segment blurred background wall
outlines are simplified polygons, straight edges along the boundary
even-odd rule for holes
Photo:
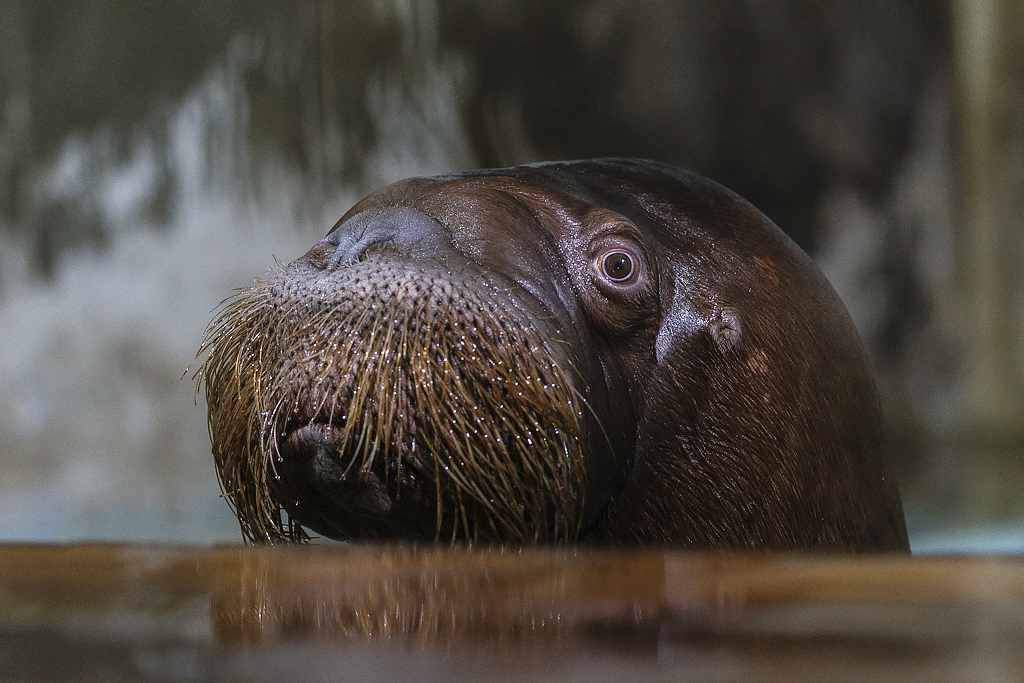
[[[214,308],[230,292],[306,251],[359,196],[406,176],[558,158],[629,154],[671,161],[708,175],[750,199],[815,257],[847,304],[869,349],[881,387],[915,549],[1024,550],[1024,10],[1020,0],[648,0],[361,0],[275,3],[100,0],[84,3],[11,0],[0,5],[0,511],[0,540],[136,539],[239,542],[237,525],[218,493],[205,425],[205,408],[188,371]]]

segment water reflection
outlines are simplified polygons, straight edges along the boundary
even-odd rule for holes
[[[591,553],[388,549],[370,548],[340,551],[252,554],[239,566],[239,580],[214,593],[210,610],[215,635],[226,642],[267,643],[308,638],[385,640],[445,648],[475,645],[537,648],[562,647],[586,634],[607,630],[639,651],[648,650],[666,616],[664,592],[664,558],[658,554],[623,555],[611,563],[605,556],[595,564]]]
[[[398,680],[617,680],[626,675],[654,680],[829,680],[883,677],[894,680],[1017,680],[1024,672],[1024,563],[998,558],[963,560],[527,550],[440,550],[385,546],[228,549],[27,546],[0,548],[0,666],[14,680],[101,680],[103,676],[136,680],[332,680],[345,677]]]

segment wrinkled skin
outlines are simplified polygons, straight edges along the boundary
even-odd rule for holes
[[[301,526],[335,538],[393,538],[456,541],[615,543],[696,547],[860,551],[908,549],[899,493],[883,462],[883,426],[874,384],[855,330],[837,295],[807,256],[754,207],[711,181],[660,163],[608,158],[476,172],[396,183],[363,199],[308,253],[240,295],[208,333],[205,372],[215,454],[222,483],[248,537],[260,541],[302,537]]]

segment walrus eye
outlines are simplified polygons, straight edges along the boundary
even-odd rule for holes
[[[634,269],[632,259],[630,255],[623,251],[616,250],[608,252],[603,258],[602,265],[604,274],[611,280],[617,282],[621,282],[629,279],[632,274]]]

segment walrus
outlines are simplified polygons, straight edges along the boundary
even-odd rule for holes
[[[745,200],[709,179],[662,162],[615,158],[539,164],[402,181],[375,192],[353,206],[309,252],[227,300],[200,349],[214,456],[221,485],[249,542],[304,540],[310,531],[339,540],[378,539],[455,543],[573,543],[770,550],[905,551],[909,548],[898,488],[886,468],[882,414],[869,364],[847,311],[819,269],[778,227]]]

